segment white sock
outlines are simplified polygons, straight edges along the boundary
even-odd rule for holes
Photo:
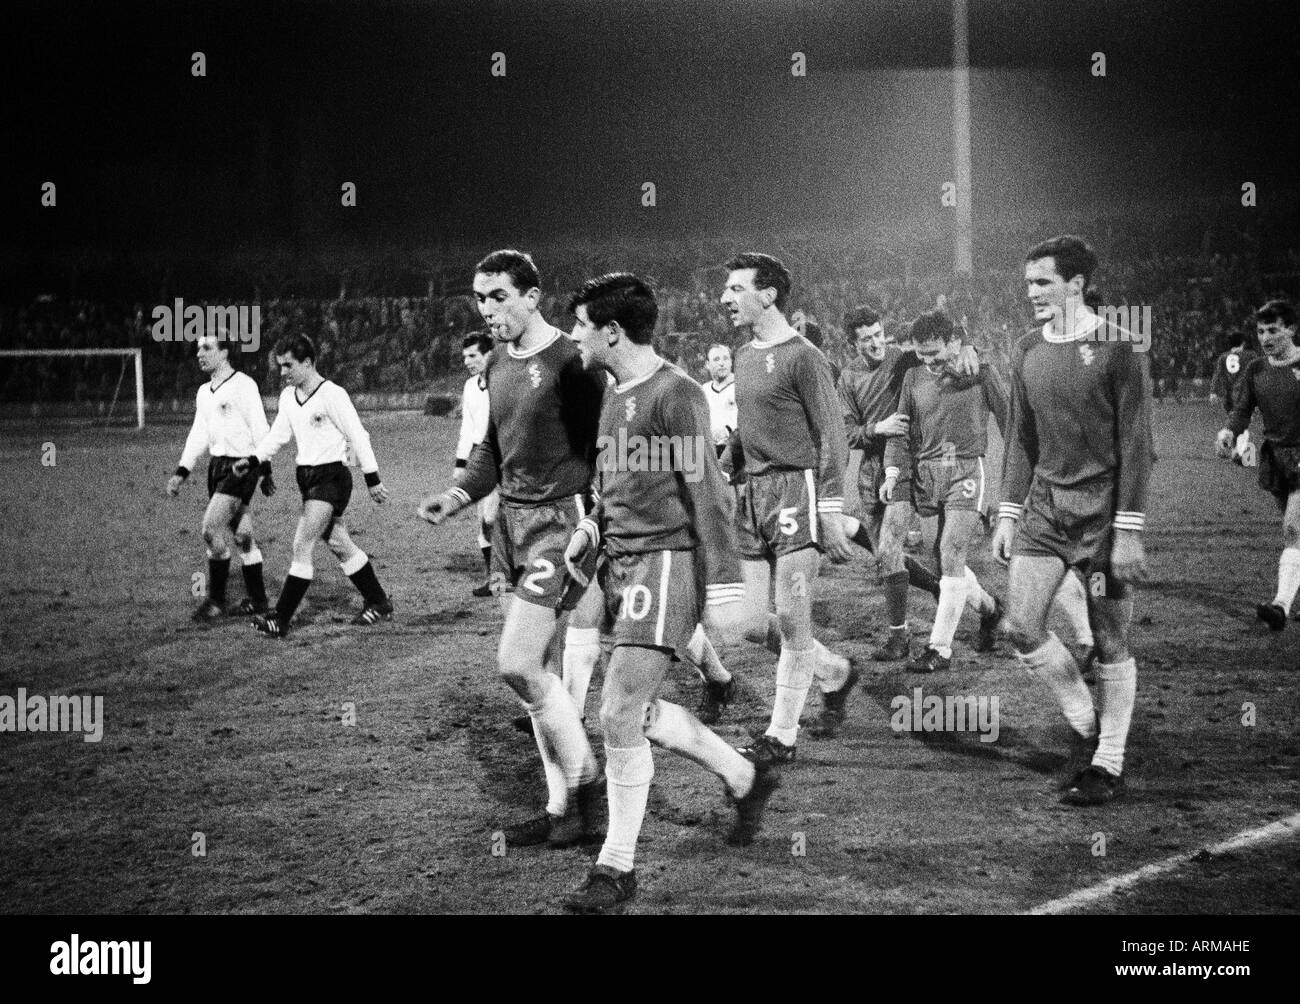
[[[1097,735],[1096,714],[1092,698],[1073,657],[1054,633],[1050,633],[1048,641],[1030,653],[1016,655],[1027,670],[1045,683],[1056,696],[1067,720],[1077,733],[1088,738]]]
[[[636,845],[644,817],[654,767],[650,743],[644,742],[637,746],[629,748],[606,747],[606,771],[609,817],[607,835],[596,863],[625,872],[633,870]]]
[[[564,687],[578,710],[580,718],[585,717],[585,706],[591,678],[601,654],[599,630],[569,627],[566,631],[562,663],[562,678]]]
[[[645,729],[646,738],[652,743],[690,759],[721,778],[734,796],[741,797],[748,793],[754,778],[754,765],[692,715],[688,710],[658,698],[650,707],[651,725]]]
[[[361,569],[368,562],[368,557],[364,551],[358,550],[352,557],[344,561],[340,562],[340,567],[344,575],[351,576]]]
[[[1084,646],[1092,646],[1094,642],[1088,614],[1087,599],[1084,586],[1079,577],[1068,570],[1053,600],[1054,606],[1067,618],[1077,643]]]
[[[241,552],[241,562],[245,567],[263,563],[263,555],[259,548],[255,547],[246,552]]]
[[[686,658],[695,668],[700,677],[707,682],[726,683],[732,679],[732,675],[721,662],[714,647],[707,637],[701,624],[697,626],[684,651]]]
[[[776,672],[776,689],[771,723],[766,733],[788,746],[795,745],[801,713],[814,675],[817,662],[817,653],[815,647],[804,650],[783,649],[778,661]]]
[[[312,580],[314,576],[314,566],[310,561],[306,562],[299,562],[295,561],[291,563],[288,575],[294,577],[308,580]]]
[[[1273,602],[1281,606],[1289,614],[1298,588],[1300,588],[1300,548],[1288,547],[1283,549],[1279,560],[1278,587],[1277,594]]]
[[[533,724],[533,734],[542,762],[547,789],[546,813],[555,817],[562,817],[566,812],[568,801],[568,789],[563,772],[552,748],[548,743],[533,705],[523,701],[523,705],[528,712]]]
[[[847,680],[850,669],[849,659],[828,650],[821,642],[814,641],[814,649],[816,656],[814,675],[823,693],[828,693],[840,689]]]
[[[967,565],[964,569],[964,580],[966,588],[965,601],[976,612],[982,614],[991,612],[994,608],[994,599],[982,586],[974,572]]]
[[[1100,702],[1100,731],[1098,747],[1092,760],[1093,765],[1102,768],[1115,775],[1122,774],[1126,740],[1130,725],[1136,690],[1136,662],[1131,657],[1123,662],[1111,664],[1097,664],[1097,686]]]
[[[564,815],[568,804],[568,794],[580,784],[595,778],[597,770],[596,762],[575,707],[557,678],[547,672],[544,676],[546,690],[542,700],[536,704],[524,704],[534,724],[534,732],[546,769],[548,789],[548,812],[554,815]],[[557,792],[557,782],[550,767],[552,763],[558,766],[562,790]]]
[[[940,581],[940,593],[929,643],[942,657],[949,658],[952,652],[952,642],[965,605],[966,580],[964,576],[941,576]]]

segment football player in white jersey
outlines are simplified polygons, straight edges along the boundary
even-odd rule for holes
[[[209,335],[197,341],[198,366],[211,377],[197,392],[195,417],[178,466],[166,485],[169,494],[175,497],[204,451],[209,452],[208,488],[210,500],[201,523],[209,567],[206,598],[195,611],[192,618],[203,623],[225,615],[226,592],[231,556],[229,533],[239,551],[248,596],[230,613],[257,614],[267,610],[261,553],[254,538],[249,506],[260,475],[263,494],[270,496],[275,490],[269,464],[241,475],[232,471],[236,460],[248,454],[269,429],[257,383],[251,377],[235,370],[229,359],[228,342]]]
[[[252,469],[275,454],[293,438],[297,443],[297,481],[304,501],[293,544],[293,561],[274,611],[253,619],[254,628],[270,637],[282,638],[313,577],[313,550],[317,537],[324,540],[364,599],[364,607],[352,623],[368,625],[392,619],[393,605],[379,582],[369,557],[353,542],[342,520],[352,489],[352,477],[345,460],[349,444],[356,455],[372,499],[380,505],[390,496],[381,479],[369,438],[345,389],[319,375],[315,366],[316,348],[308,337],[301,335],[285,338],[275,346],[275,357],[286,386],[280,397],[279,411],[269,433],[255,446],[254,455],[237,462],[235,471]]]

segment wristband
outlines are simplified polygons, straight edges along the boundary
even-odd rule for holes
[[[176,469],[175,474],[183,480],[187,479],[190,473],[189,469],[183,466],[178,466]]]
[[[364,476],[365,483],[368,488],[373,488],[377,486],[382,482],[378,472],[374,472],[366,473],[362,476]]]

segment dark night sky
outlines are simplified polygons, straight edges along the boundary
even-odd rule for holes
[[[951,176],[950,4],[937,2],[553,2],[370,3],[353,4],[43,4],[12,9],[0,50],[14,80],[3,105],[3,233],[10,248],[195,246],[324,241],[365,244],[627,235],[662,237],[760,226],[789,230],[939,216],[938,187]],[[1300,14],[1292,3],[972,2],[974,205],[984,219],[1014,209],[1238,198],[1242,180],[1257,182],[1263,198],[1297,186]],[[359,209],[339,207],[339,185],[347,179],[359,185]],[[58,183],[57,211],[38,208],[39,185]],[[655,210],[640,207],[640,184],[649,179],[659,188]],[[192,79],[189,56],[205,51],[209,76]],[[807,53],[808,77],[791,77],[790,54]],[[507,53],[506,79],[488,73],[493,51]],[[1107,78],[1090,76],[1089,56],[1106,52]]]

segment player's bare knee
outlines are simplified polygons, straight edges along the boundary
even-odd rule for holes
[[[247,553],[253,549],[255,545],[254,535],[250,532],[237,531],[235,534],[235,540],[237,548],[243,553]]]
[[[1038,648],[1046,637],[1041,626],[1028,623],[1024,618],[1013,613],[1009,613],[1004,623],[1004,629],[1007,639],[1017,651],[1023,654],[1030,652]]]
[[[1283,528],[1283,548],[1294,548],[1300,545],[1300,526],[1292,523],[1284,523]]]

